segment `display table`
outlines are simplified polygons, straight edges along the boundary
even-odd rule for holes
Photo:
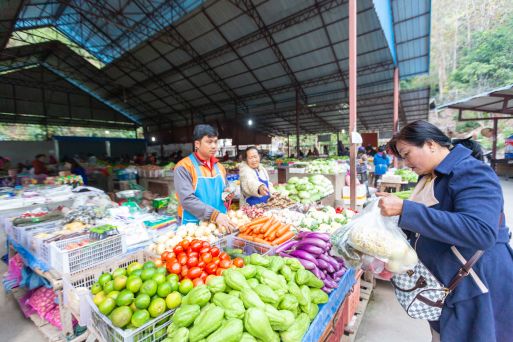
[[[147,190],[151,192],[156,193],[163,197],[170,196],[174,191],[174,177],[165,177],[161,178],[139,178],[139,184]]]
[[[395,182],[385,182],[381,181],[379,189],[380,189],[380,192],[384,192],[388,189],[395,189],[395,192],[397,192],[401,191],[401,187],[406,184],[408,184],[408,182],[407,181]]]
[[[513,159],[497,159],[499,160],[494,160],[493,163],[495,165],[495,169],[498,176],[503,176],[501,177],[509,178],[513,177]]]

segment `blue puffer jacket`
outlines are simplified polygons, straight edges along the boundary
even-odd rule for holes
[[[387,171],[390,164],[390,160],[385,156],[381,153],[377,153],[374,157],[373,164],[374,162],[375,168],[375,175],[380,176],[380,175],[384,175]]]

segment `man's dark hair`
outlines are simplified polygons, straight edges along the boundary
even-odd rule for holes
[[[198,141],[202,139],[203,137],[208,136],[209,138],[218,137],[218,133],[217,129],[216,129],[210,125],[206,124],[200,124],[195,126],[193,133],[193,141]]]
[[[35,159],[39,159],[41,157],[46,157],[46,155],[44,154],[39,154],[35,156]]]
[[[470,136],[469,138],[463,139],[453,139],[451,143],[455,146],[459,144],[471,150],[472,152],[472,156],[477,159],[483,161],[484,161],[484,157],[483,152],[481,146],[477,141],[473,140],[471,140]]]

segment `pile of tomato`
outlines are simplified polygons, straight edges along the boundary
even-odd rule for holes
[[[211,246],[208,242],[195,239],[191,241],[184,239],[179,244],[174,247],[173,251],[166,251],[160,255],[162,263],[170,273],[178,275],[181,279],[189,279],[193,281],[194,286],[204,284],[212,277],[222,275],[223,271],[229,268],[240,268],[244,266],[244,261],[240,258],[236,258],[232,260],[230,256],[215,246]]]

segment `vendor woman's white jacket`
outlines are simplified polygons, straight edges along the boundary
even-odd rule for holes
[[[239,171],[241,191],[241,199],[242,203],[246,203],[245,198],[253,196],[257,197],[261,197],[258,192],[258,189],[263,183],[259,181],[257,174],[254,169],[249,166],[245,161],[244,161],[239,164]],[[274,189],[269,179],[269,176],[266,170],[261,163],[258,169],[259,177],[263,179],[269,181],[269,189],[270,193],[274,192]]]

